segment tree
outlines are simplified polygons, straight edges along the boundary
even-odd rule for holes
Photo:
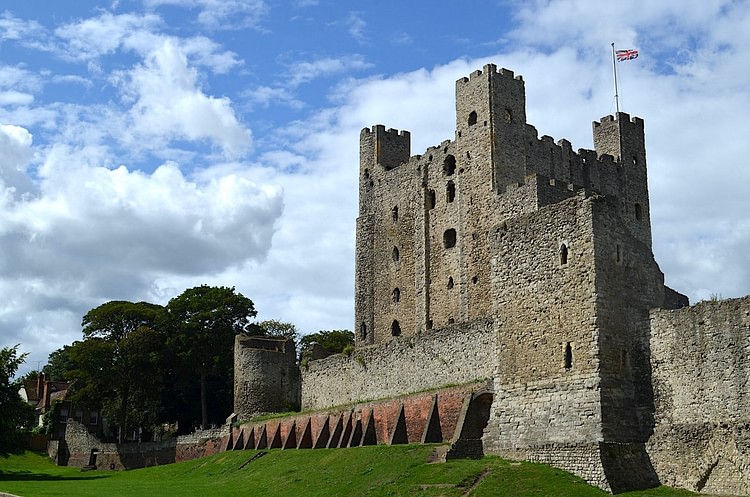
[[[153,422],[158,406],[161,385],[160,370],[162,343],[161,337],[154,328],[163,308],[157,305],[144,302],[111,301],[89,311],[82,320],[84,341],[76,342],[59,355],[61,362],[68,361],[64,377],[77,380],[70,400],[94,408],[101,408],[103,415],[114,422],[119,427],[118,440],[123,441],[130,422],[142,423],[146,421]]]
[[[165,308],[163,331],[168,334],[168,344],[179,360],[181,371],[198,377],[200,388],[201,426],[206,429],[209,421],[208,398],[208,387],[211,377],[228,384],[224,386],[229,394],[233,377],[233,355],[234,337],[246,328],[250,318],[257,314],[252,301],[239,293],[233,288],[202,285],[187,290],[170,301]],[[225,406],[232,406],[230,396]]]
[[[153,328],[163,310],[162,306],[146,302],[110,301],[91,310],[82,318],[83,334],[85,338],[100,337],[117,342],[125,337],[130,333],[141,327]]]
[[[21,449],[21,438],[20,429],[29,418],[34,409],[24,401],[19,394],[20,385],[19,381],[12,381],[16,373],[28,354],[18,355],[17,351],[18,345],[0,349],[0,456],[4,456]]]
[[[354,347],[354,333],[347,330],[321,330],[321,331],[303,336],[300,342],[301,358],[309,357],[313,343],[317,343],[321,346],[328,352],[332,354],[341,353],[348,347]]]
[[[294,324],[280,321],[278,320],[265,320],[259,322],[253,323],[244,330],[246,334],[253,336],[262,336],[284,338],[290,339],[295,341],[295,343],[299,343],[300,335]]]
[[[42,371],[48,380],[57,381],[63,381],[67,379],[68,372],[74,369],[74,365],[70,357],[70,345],[66,345],[50,353],[47,364],[42,369]]]

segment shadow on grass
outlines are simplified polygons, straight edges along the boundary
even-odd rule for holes
[[[56,482],[82,480],[92,480],[112,477],[110,475],[73,476],[51,475],[42,473],[22,472],[4,472],[0,471],[0,481],[43,481]]]

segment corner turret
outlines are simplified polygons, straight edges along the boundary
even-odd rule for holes
[[[623,180],[621,198],[623,202],[622,207],[622,217],[635,237],[642,241],[650,249],[652,245],[645,145],[644,122],[641,118],[635,117],[631,118],[627,113],[620,112],[615,116],[605,116],[598,122],[593,122],[593,131],[595,148],[598,155],[602,156],[606,154],[613,156],[617,162],[621,163]]]

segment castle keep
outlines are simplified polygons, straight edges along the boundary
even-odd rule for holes
[[[287,373],[285,399],[297,396],[303,409],[325,410],[346,404],[350,426],[360,426],[359,444],[371,433],[370,442],[449,441],[454,449],[545,462],[575,473],[612,493],[660,483],[714,493],[750,494],[750,298],[703,303],[690,308],[686,297],[667,287],[651,250],[651,229],[643,120],[620,113],[593,123],[594,150],[574,150],[569,141],[542,136],[526,121],[524,80],[510,71],[489,65],[456,82],[456,137],[412,157],[409,132],[376,126],[362,130],[360,137],[359,216],[357,220],[354,354],[312,361],[301,369],[299,383]],[[273,367],[237,371],[235,412],[245,419],[260,411],[247,406],[264,404],[246,399]],[[260,364],[256,357],[270,352],[237,341],[235,364]],[[311,446],[334,427],[318,419]],[[468,395],[459,416],[453,399]],[[434,419],[452,420],[453,434]],[[279,352],[278,361],[294,360]],[[429,389],[436,393],[420,400]]]

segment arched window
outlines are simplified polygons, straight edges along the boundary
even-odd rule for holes
[[[474,111],[473,111],[469,114],[468,121],[468,125],[471,126],[475,125],[477,122],[477,113]]]
[[[401,332],[401,329],[398,321],[396,320],[395,319],[392,323],[391,328],[391,332],[392,336],[400,336]]]
[[[400,300],[400,289],[395,287],[392,293],[392,299],[394,303],[398,303]]]
[[[394,262],[398,262],[400,258],[400,253],[398,248],[394,246],[392,252],[392,258]]]
[[[572,368],[573,357],[571,343],[567,342],[564,353],[564,366],[566,370],[568,370]]]
[[[446,201],[449,203],[453,202],[455,198],[455,185],[453,181],[449,181],[447,184],[446,191]]]
[[[564,243],[560,245],[560,264],[565,266],[568,262],[568,250],[567,246]]]
[[[450,176],[454,174],[456,166],[456,158],[452,155],[447,155],[444,161],[443,169],[444,175]]]
[[[397,205],[392,208],[392,218],[394,223],[398,221],[399,214]]]
[[[444,232],[443,241],[446,249],[455,247],[456,243],[456,229],[449,229]]]
[[[362,340],[365,340],[367,337],[367,328],[365,323],[363,321],[360,326],[360,336]]]
[[[640,204],[639,203],[635,203],[634,208],[635,216],[636,220],[640,221],[642,218],[642,209]]]
[[[449,277],[448,281],[447,286],[448,289],[452,289],[454,286],[454,281],[452,277]]]

